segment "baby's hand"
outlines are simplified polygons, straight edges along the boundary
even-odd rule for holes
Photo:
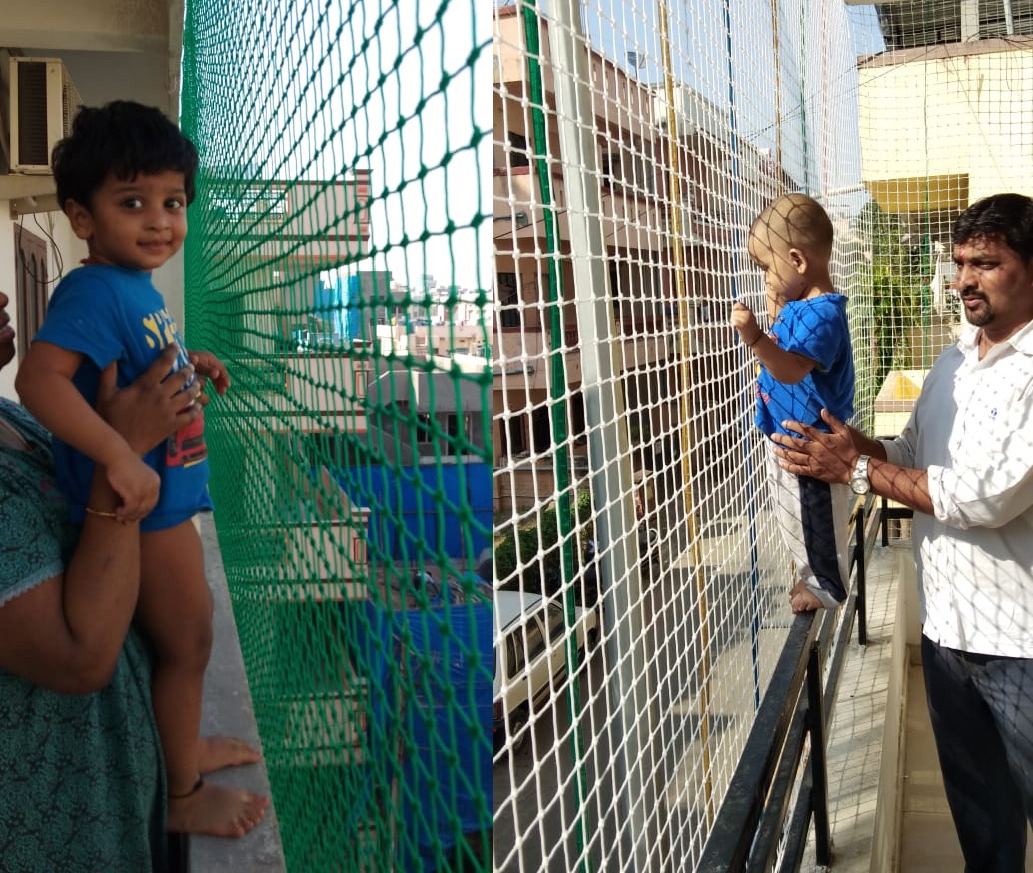
[[[147,515],[157,503],[160,491],[160,479],[157,473],[139,458],[132,455],[126,455],[125,458],[107,466],[107,476],[109,483],[121,500],[121,504],[116,511],[116,519],[121,522],[135,522]]]
[[[754,314],[744,303],[737,301],[733,303],[730,321],[730,325],[738,332],[743,342],[751,342],[760,334],[760,328]]]
[[[224,395],[230,386],[230,379],[225,367],[222,363],[214,354],[204,351],[190,351],[189,357],[197,372],[204,382],[212,385],[218,395]],[[202,404],[207,402],[206,396]]]

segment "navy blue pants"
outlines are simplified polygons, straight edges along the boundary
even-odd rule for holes
[[[1033,659],[1013,658],[960,652],[934,643],[922,635],[922,660],[928,705],[947,796],[964,857],[966,873],[1023,873],[1027,838],[1027,819],[1033,822]]]
[[[849,518],[853,497],[848,485],[841,483],[827,483],[805,476],[797,476],[782,469],[775,454],[775,443],[769,443],[767,476],[777,524],[794,564],[796,578],[802,581],[827,608],[834,608],[844,601],[849,578],[848,565]]]

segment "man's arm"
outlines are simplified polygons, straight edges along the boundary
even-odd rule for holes
[[[792,421],[784,423],[786,428],[802,435],[797,437],[780,434],[773,434],[771,439],[780,445],[778,453],[782,467],[796,475],[804,475],[828,482],[848,483],[859,455],[865,454],[871,457],[868,468],[869,482],[874,493],[928,514],[934,513],[929,491],[927,471],[902,466],[889,462],[884,445],[845,425],[824,409],[821,416],[831,430],[827,434],[812,426]]]

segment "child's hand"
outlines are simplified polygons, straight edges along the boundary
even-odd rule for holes
[[[218,395],[224,395],[230,386],[230,379],[225,367],[222,363],[214,354],[204,351],[190,351],[189,358],[194,367],[196,372],[202,379],[202,384],[211,383]],[[207,397],[202,395],[201,404],[207,403]]]
[[[762,332],[752,311],[743,302],[737,301],[733,303],[730,324],[739,334],[741,340],[748,345],[754,344]]]
[[[157,503],[160,491],[160,479],[156,471],[134,455],[128,453],[124,458],[109,464],[106,469],[108,482],[122,501],[116,512],[116,519],[121,522],[135,522],[147,515]]]

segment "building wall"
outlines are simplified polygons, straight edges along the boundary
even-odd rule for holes
[[[933,46],[921,50],[885,53],[878,61],[862,64],[859,70],[860,129],[862,138],[862,175],[865,181],[967,174],[969,202],[999,191],[1033,192],[1033,58],[1033,40],[1017,38],[1011,41],[985,40],[965,47],[961,45]]]

